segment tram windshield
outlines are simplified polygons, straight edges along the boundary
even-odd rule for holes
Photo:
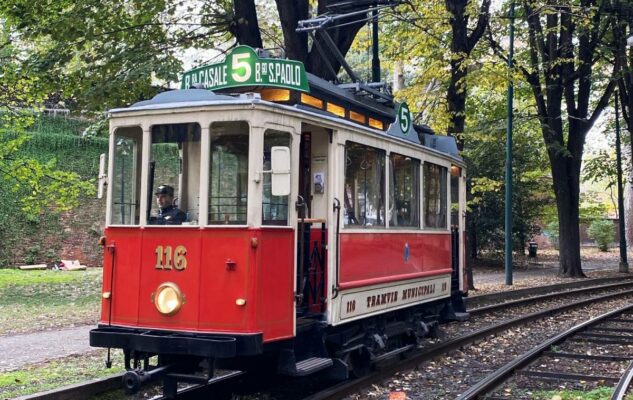
[[[198,223],[200,198],[199,193],[201,149],[201,132],[200,125],[196,123],[180,123],[155,125],[151,129],[151,149],[149,171],[149,190],[147,194],[148,209],[148,223],[152,225],[194,225]]]
[[[246,224],[247,220],[248,176],[249,146],[249,125],[245,122],[215,122],[211,125],[210,138],[209,209],[208,218],[209,224],[215,225],[220,224]]]
[[[142,138],[142,129],[139,127],[127,127],[117,129],[114,133],[114,142],[111,196],[111,210],[110,223],[117,225],[138,225],[140,215],[139,211],[140,205],[139,201],[141,160]]]

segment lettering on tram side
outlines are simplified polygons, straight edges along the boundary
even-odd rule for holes
[[[420,303],[440,297],[444,297],[449,294],[450,286],[450,276],[440,278],[421,280],[415,282],[397,285],[376,289],[346,293],[342,295],[341,301],[340,318],[341,320],[392,308],[408,304]]]
[[[172,252],[172,246],[164,246],[160,245],[155,248],[156,260],[155,269],[168,270],[175,269],[179,271],[185,270],[187,266],[187,261],[186,257],[187,251],[186,247],[182,245],[177,246]]]

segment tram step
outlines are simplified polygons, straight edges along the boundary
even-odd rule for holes
[[[296,363],[296,376],[305,376],[313,373],[323,369],[331,367],[333,363],[332,359],[328,358],[311,357]]]

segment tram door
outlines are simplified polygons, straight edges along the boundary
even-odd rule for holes
[[[328,172],[328,151],[331,132],[323,128],[305,124],[302,129],[300,148],[300,169],[299,180],[298,235],[297,285],[298,291],[297,312],[299,317],[319,317],[325,310],[327,258],[326,247],[327,242],[328,190],[329,185]]]

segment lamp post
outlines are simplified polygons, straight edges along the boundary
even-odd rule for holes
[[[513,223],[512,216],[512,152],[513,118],[513,86],[512,77],[511,75],[508,84],[507,105],[507,132],[506,155],[505,188],[505,279],[505,285],[513,285],[512,254],[512,227]],[[508,63],[508,67],[510,74],[512,73],[513,65],[514,41],[514,18],[515,4],[512,0],[510,7],[509,53]]]

